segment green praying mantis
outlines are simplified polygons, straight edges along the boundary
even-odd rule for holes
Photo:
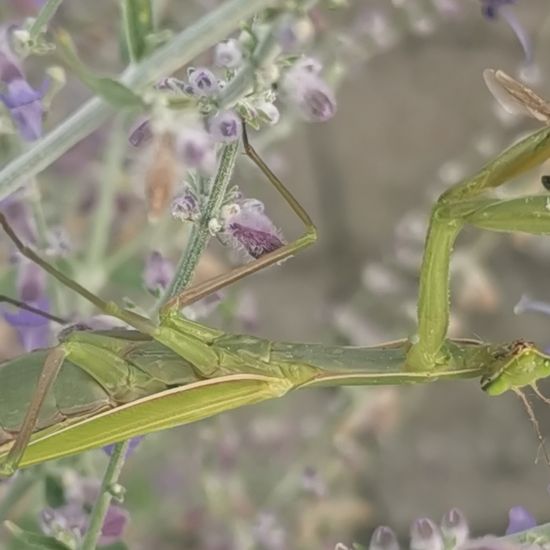
[[[546,126],[511,146],[474,175],[448,189],[437,201],[432,210],[420,277],[417,332],[413,337],[370,347],[348,347],[298,343],[279,343],[250,336],[228,334],[183,318],[181,309],[214,291],[297,253],[316,240],[316,230],[308,214],[258,155],[243,132],[244,151],[304,223],[305,231],[300,238],[228,273],[180,292],[160,309],[154,320],[100,299],[23,244],[1,213],[0,224],[19,252],[93,304],[100,312],[117,318],[132,328],[104,331],[76,330],[64,332],[55,348],[34,351],[0,365],[0,475],[9,476],[20,468],[209,417],[227,410],[281,396],[292,390],[335,385],[377,385],[424,383],[447,379],[480,378],[482,389],[492,396],[531,385],[536,390],[536,381],[550,375],[550,357],[521,339],[512,343],[490,344],[472,340],[447,339],[449,320],[449,263],[454,242],[461,229],[467,225],[490,231],[550,234],[550,197],[544,194],[503,200],[490,195],[492,190],[550,158],[550,127]],[[530,90],[500,71],[485,72],[490,87],[501,98],[547,123],[550,119],[550,107]]]

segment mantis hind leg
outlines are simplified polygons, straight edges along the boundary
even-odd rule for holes
[[[161,309],[161,316],[172,310],[177,310],[237,281],[244,277],[283,260],[295,254],[302,249],[316,241],[317,233],[315,225],[306,211],[290,191],[265,163],[249,142],[245,126],[243,123],[243,138],[244,152],[260,170],[298,217],[303,223],[305,227],[304,233],[297,239],[273,251],[262,256],[247,264],[237,267],[229,272],[213,278],[183,291],[169,300]]]
[[[15,473],[28,445],[32,434],[36,427],[41,408],[47,395],[51,388],[67,355],[66,351],[61,344],[51,350],[46,357],[37,385],[30,404],[26,412],[22,425],[8,454],[4,460],[0,463],[0,477],[9,477]]]

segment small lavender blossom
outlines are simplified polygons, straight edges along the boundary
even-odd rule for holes
[[[199,198],[189,183],[185,182],[183,188],[172,201],[171,206],[171,215],[181,221],[188,221],[195,222],[199,220],[201,216],[200,203]]]
[[[41,102],[45,92],[45,85],[36,90],[26,81],[20,67],[15,64],[10,56],[0,52],[0,80],[4,85],[4,90],[0,95],[0,100],[8,110],[22,138],[27,141],[34,141],[42,135],[42,127],[43,107]]]
[[[526,64],[529,65],[533,62],[533,48],[531,39],[517,17],[513,9],[516,0],[481,0],[481,8],[483,16],[490,20],[495,20],[499,17],[505,20],[518,39],[524,51]]]
[[[230,110],[226,111],[223,111],[209,119],[209,129],[214,141],[227,144],[235,141],[240,138],[242,131],[242,123],[240,117],[234,112]]]
[[[214,56],[214,62],[219,67],[224,67],[229,69],[233,69],[237,67],[241,64],[243,56],[240,46],[237,40],[233,39],[230,39],[225,41],[218,43],[215,49]]]
[[[372,535],[370,540],[368,550],[399,550],[399,544],[396,536],[393,530],[386,526],[380,526],[375,529]]]
[[[427,518],[419,518],[411,525],[410,540],[410,550],[443,550],[444,546],[443,539],[439,529],[431,519]]]
[[[153,137],[153,133],[149,119],[141,119],[134,126],[130,131],[130,134],[128,139],[131,145],[135,147],[139,147],[151,141]]]
[[[524,508],[520,506],[515,506],[510,509],[508,514],[509,522],[505,534],[509,535],[530,529],[537,525],[535,518]]]
[[[265,213],[263,203],[254,199],[245,199],[238,203],[224,206],[221,215],[223,226],[220,236],[222,240],[231,246],[242,249],[253,258],[258,258],[283,246],[285,242],[277,229]]]
[[[171,261],[163,256],[160,252],[156,251],[151,252],[146,261],[143,277],[145,287],[152,293],[157,295],[168,287],[174,275],[174,267]]]
[[[17,196],[13,196],[8,197],[0,202],[0,210],[1,210],[16,233],[25,243],[32,244],[36,243],[36,231],[28,204],[23,200]]]
[[[189,168],[196,169],[205,174],[212,174],[216,167],[216,153],[213,140],[208,132],[201,128],[186,128],[178,137],[176,143],[176,150],[186,166]]]
[[[203,67],[190,69],[188,75],[190,85],[194,95],[209,97],[215,95],[219,90],[218,81],[215,75],[208,69]]]
[[[298,61],[287,71],[282,82],[282,88],[286,98],[304,119],[311,122],[324,122],[333,117],[336,111],[336,101],[334,93],[327,83],[320,77],[320,64],[315,60],[307,58]]]

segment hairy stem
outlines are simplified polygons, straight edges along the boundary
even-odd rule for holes
[[[223,39],[238,27],[241,21],[250,17],[260,10],[274,3],[274,0],[230,0],[212,11],[195,23],[176,35],[168,42],[138,64],[129,67],[119,79],[127,86],[138,91],[148,84],[164,76],[171,74],[182,66],[188,63],[199,54]],[[101,126],[113,112],[113,107],[101,99],[94,97],[26,152],[13,160],[0,171],[0,201],[24,185],[27,179],[45,169],[73,146]]]
[[[112,497],[111,489],[117,482],[126,458],[126,454],[128,449],[129,441],[125,441],[115,444],[100,489],[100,494],[92,510],[90,518],[90,524],[83,541],[81,550],[95,550],[98,541],[101,535],[103,525]]]
[[[223,200],[234,169],[238,148],[238,141],[224,147],[220,157],[218,171],[211,185],[209,195],[200,222],[194,226],[186,249],[179,262],[174,279],[162,300],[161,306],[175,296],[189,284],[199,260],[208,243],[210,236],[210,231],[209,227],[211,220],[217,216]]]

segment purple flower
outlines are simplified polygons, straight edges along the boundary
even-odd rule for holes
[[[524,508],[520,506],[515,506],[510,509],[508,514],[509,522],[505,534],[509,535],[530,529],[537,525],[535,518]]]
[[[49,320],[44,317],[20,308],[15,313],[4,309],[1,313],[7,323],[16,330],[20,343],[26,351],[47,347],[50,343],[51,333]],[[18,297],[28,305],[44,311],[49,311],[49,301],[45,293],[46,281],[44,272],[34,263],[23,261],[19,264],[18,279]]]
[[[209,119],[209,127],[210,133],[215,141],[227,144],[235,141],[240,138],[242,131],[242,122],[239,116],[235,112],[228,110],[219,113],[215,116]]]
[[[174,267],[171,261],[163,256],[160,252],[156,251],[151,252],[146,261],[143,277],[145,287],[152,293],[157,295],[168,287],[174,275]]]
[[[130,457],[134,453],[144,436],[137,436],[130,439],[125,458]],[[114,450],[114,443],[103,447],[104,452],[109,456],[111,456]]]
[[[324,122],[333,117],[336,111],[336,100],[332,90],[320,75],[320,65],[318,61],[308,58],[297,61],[288,71],[283,78],[282,88],[288,101],[293,105],[304,119],[311,122]]]
[[[45,83],[40,89],[36,90],[26,81],[20,65],[11,52],[0,52],[0,80],[4,85],[4,90],[0,95],[0,99],[8,110],[23,139],[33,141],[39,138],[42,133],[42,125],[43,109],[41,101],[45,91]]]
[[[209,69],[202,67],[190,69],[188,75],[189,83],[194,94],[198,96],[211,96],[216,94],[219,89],[217,78]]]
[[[512,7],[516,2],[516,0],[481,0],[481,8],[483,16],[490,20],[496,20],[499,16],[503,18],[516,35],[524,51],[526,64],[529,65],[533,62],[533,50],[531,40],[526,31],[518,19]]]
[[[217,44],[214,55],[215,64],[219,67],[231,68],[232,69],[238,67],[242,60],[242,52],[238,41],[234,39],[230,39]]]
[[[210,134],[201,128],[187,128],[177,137],[176,148],[178,153],[187,167],[196,169],[206,174],[212,174],[216,167],[216,151]]]
[[[236,248],[240,248],[253,258],[258,258],[283,246],[285,242],[277,229],[265,213],[263,203],[254,199],[244,199],[239,202],[223,207],[221,215],[223,226],[220,236],[222,241]]]
[[[176,218],[182,221],[188,221],[195,222],[199,220],[201,216],[200,203],[199,198],[189,183],[185,182],[183,188],[179,194],[174,198],[171,204],[171,215]]]
[[[14,229],[16,233],[25,243],[34,244],[36,241],[36,230],[27,203],[20,199],[18,196],[13,195],[0,202],[0,208],[6,217],[9,223]]]

